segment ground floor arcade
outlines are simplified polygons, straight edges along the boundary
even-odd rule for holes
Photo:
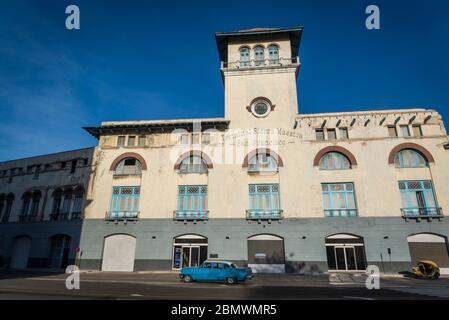
[[[211,220],[206,222],[188,223],[163,220],[118,221],[88,220],[63,224],[13,224],[1,226],[0,258],[1,268],[22,269],[63,269],[70,264],[77,264],[83,270],[126,271],[177,270],[185,266],[197,266],[207,259],[219,259],[232,261],[243,266],[250,266],[255,272],[284,273],[363,272],[368,265],[377,265],[383,273],[407,271],[421,259],[435,260],[442,269],[442,273],[449,273],[449,261],[448,246],[449,228],[445,220],[441,221],[406,222],[396,218],[342,218],[338,219],[288,219],[278,222],[249,222],[245,220]]]

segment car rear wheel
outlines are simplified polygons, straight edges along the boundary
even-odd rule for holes
[[[226,283],[232,285],[232,284],[236,284],[237,283],[237,279],[230,277],[228,278],[226,278]]]
[[[185,275],[183,279],[185,281],[183,282],[189,283],[193,281],[191,276],[189,275]]]

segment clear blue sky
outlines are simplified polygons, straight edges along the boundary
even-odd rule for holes
[[[96,140],[82,130],[82,126],[96,125],[105,120],[155,119],[223,116],[223,87],[219,71],[219,62],[213,32],[260,27],[289,27],[303,25],[305,29],[300,50],[302,65],[298,81],[299,112],[305,113],[393,108],[436,108],[449,121],[449,1],[408,1],[355,0],[327,1],[207,1],[201,0],[165,1],[123,0],[0,0],[0,161],[96,145]],[[76,3],[81,9],[81,31],[65,30],[65,6]],[[381,31],[365,30],[365,7],[376,3],[381,9]]]

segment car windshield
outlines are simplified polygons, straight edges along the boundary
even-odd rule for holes
[[[229,265],[233,268],[237,268],[237,266],[233,263],[232,263]]]

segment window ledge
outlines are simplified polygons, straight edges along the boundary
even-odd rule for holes
[[[190,211],[176,210],[174,211],[173,212],[173,220],[176,221],[201,221],[208,220],[209,218],[209,212],[208,210],[204,211]]]
[[[444,216],[443,211],[442,213],[442,208],[403,208],[401,209],[402,217],[405,221],[412,220],[420,221],[423,219],[429,221],[436,219],[440,221]]]
[[[140,177],[143,175],[141,174],[115,174],[114,172],[113,176],[115,179],[115,177],[119,178],[126,177]]]
[[[273,221],[282,220],[283,218],[283,210],[265,210],[267,211],[261,210],[246,210],[246,218],[247,220],[258,221]]]
[[[140,212],[141,211],[135,211],[137,212],[132,211],[134,212],[106,212],[105,219],[107,221],[133,221],[139,220]]]

